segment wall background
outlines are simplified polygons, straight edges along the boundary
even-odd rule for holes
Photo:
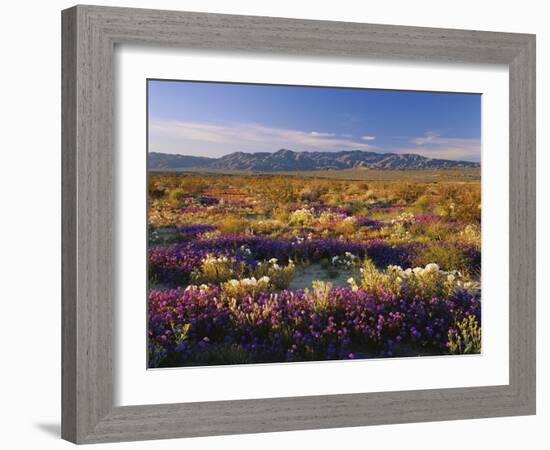
[[[0,272],[2,278],[1,325],[3,347],[0,380],[0,411],[4,425],[0,440],[5,448],[22,448],[36,446],[46,449],[69,448],[70,444],[59,439],[60,395],[60,69],[60,10],[73,5],[73,1],[53,0],[46,2],[26,1],[3,4],[0,29],[3,61],[0,87],[1,159],[0,186],[2,218],[0,222],[1,249]],[[549,163],[542,150],[548,144],[548,132],[542,125],[549,123],[549,54],[550,30],[545,2],[533,0],[513,1],[466,1],[456,2],[392,0],[366,3],[347,0],[332,2],[279,0],[274,2],[206,0],[98,1],[99,4],[181,10],[409,25],[537,33],[538,229],[549,228],[548,207],[543,209],[543,191],[547,191],[550,183],[543,177]],[[538,416],[326,430],[119,444],[117,448],[165,449],[186,447],[192,449],[228,448],[251,449],[307,446],[325,449],[346,445],[415,449],[514,448],[543,448],[543,438],[549,439],[545,425],[550,419],[550,396],[543,366],[548,364],[548,334],[542,326],[550,318],[542,300],[548,292],[543,285],[546,263],[543,259],[549,240],[538,231]]]

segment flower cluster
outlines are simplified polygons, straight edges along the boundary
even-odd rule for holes
[[[218,256],[211,254],[207,254],[201,261],[200,266],[191,272],[191,280],[195,283],[220,283],[226,281],[235,277],[239,277],[245,274],[246,268],[245,264],[241,261],[237,261],[237,258],[233,257],[229,257],[224,255]]]
[[[217,256],[234,256],[237,262],[245,261],[253,265],[255,261],[268,260],[274,257],[285,263],[290,259],[297,261],[319,261],[325,259],[340,258],[348,253],[360,258],[367,256],[380,266],[385,266],[391,264],[409,266],[412,258],[423,245],[412,243],[404,243],[400,245],[391,245],[379,239],[374,239],[367,242],[361,242],[328,238],[297,239],[274,239],[248,235],[223,235],[208,241],[202,240],[192,241],[169,247],[152,247],[149,251],[149,272],[152,279],[165,282],[178,281],[183,283],[187,282],[192,271],[201,265],[203,259],[208,255]],[[247,247],[248,254],[244,255],[238,248]]]
[[[221,291],[228,296],[236,298],[243,298],[247,294],[258,294],[261,292],[271,290],[272,286],[271,279],[267,276],[263,276],[257,280],[255,277],[239,279],[233,279],[221,284]]]
[[[366,216],[358,216],[360,217],[356,217],[357,225],[361,227],[369,227],[376,230],[380,230],[381,228],[385,226],[385,224],[383,221],[374,219],[370,217]]]
[[[479,324],[480,318],[480,305],[478,296],[461,291],[447,297],[433,297],[430,292],[421,290],[411,297],[398,296],[390,290],[382,290],[376,295],[363,289],[334,288],[328,283],[317,284],[312,291],[273,291],[256,289],[261,284],[269,285],[269,279],[255,280],[232,280],[219,287],[213,285],[197,286],[184,290],[152,290],[149,297],[149,320],[150,366],[168,366],[246,362],[270,362],[362,358],[385,356],[411,355],[411,348],[422,354],[437,354],[449,348],[449,331],[453,335],[457,323],[472,316]],[[228,361],[221,357],[222,353],[236,355],[236,360]]]
[[[412,213],[408,212],[403,212],[391,220],[391,224],[410,224],[414,222],[415,221],[415,217]]]
[[[290,224],[305,225],[311,224],[314,220],[314,210],[310,209],[303,208],[295,211],[290,214]]]
[[[189,238],[196,238],[201,234],[210,232],[215,230],[217,228],[213,225],[207,224],[188,224],[177,228],[176,232],[184,235]]]
[[[149,282],[148,317],[148,359],[150,367],[363,358],[481,352],[480,283],[481,250],[480,185],[474,182],[370,180],[368,173],[357,172],[358,179],[341,178],[337,172],[311,176],[273,174],[212,176],[203,174],[151,175],[148,181],[148,266]]]
[[[360,263],[360,258],[350,252],[345,252],[343,256],[334,256],[331,260],[332,265],[344,268],[349,270],[356,266]]]
[[[474,296],[479,296],[480,292],[479,284],[471,281],[457,271],[442,271],[437,264],[433,263],[428,264],[424,267],[419,267],[403,269],[399,266],[393,265],[388,266],[385,271],[379,271],[371,261],[366,259],[361,268],[359,282],[352,277],[348,281],[354,291],[360,288],[367,292],[377,295],[388,290],[398,296],[411,297],[422,294],[431,297],[447,297],[463,291]]]

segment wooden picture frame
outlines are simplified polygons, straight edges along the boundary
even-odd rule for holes
[[[279,431],[535,414],[535,39],[534,35],[320,21],[88,6],[76,6],[62,12],[62,176],[63,237],[62,252],[62,438],[77,443],[88,443]],[[114,240],[114,217],[113,56],[116,44],[148,44],[189,49],[200,49],[334,57],[403,59],[421,61],[502,64],[509,66],[510,106],[510,176],[509,385],[496,386],[210,402],[114,407],[113,382]]]

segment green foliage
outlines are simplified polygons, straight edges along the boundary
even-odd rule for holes
[[[200,267],[191,273],[191,279],[194,284],[206,284],[210,283],[215,284],[221,283],[233,279],[239,279],[244,275],[245,266],[242,262],[238,263],[235,258],[229,258],[225,256],[216,257],[211,255],[209,255],[203,259]]]
[[[344,236],[347,237],[351,235],[356,231],[357,225],[357,221],[352,215],[339,222],[334,228],[335,232]]]
[[[243,232],[247,229],[248,223],[244,218],[234,215],[227,215],[220,220],[217,224],[218,229],[223,233],[238,233]]]
[[[389,266],[383,271],[377,269],[373,262],[367,258],[363,263],[360,272],[359,283],[353,277],[347,281],[353,289],[361,289],[376,296],[388,291],[400,296],[428,298],[436,297],[443,298],[452,294],[457,289],[461,289],[468,280],[458,273],[441,270],[437,264],[431,263],[423,267],[408,268],[404,270],[398,266]]]
[[[295,211],[290,214],[290,225],[299,225],[303,226],[310,225],[314,222],[315,218],[313,213],[311,210],[304,208]]]
[[[399,292],[400,287],[400,283],[398,282],[396,274],[392,272],[379,271],[374,264],[369,258],[365,258],[360,269],[359,285],[353,278],[349,278],[348,282],[354,290],[360,288],[371,294],[378,294],[383,291]]]
[[[426,185],[422,183],[412,183],[406,182],[404,183],[400,183],[396,185],[394,192],[395,197],[399,200],[403,202],[407,205],[413,204],[417,199],[423,195],[426,189]]]
[[[295,267],[294,263],[291,259],[286,266],[280,266],[276,258],[272,258],[271,260],[258,264],[254,271],[254,276],[258,278],[267,277],[272,285],[277,289],[283,289],[287,288],[294,277],[295,273]]]
[[[273,286],[269,277],[263,276],[257,280],[255,277],[239,279],[232,279],[220,285],[224,294],[231,298],[237,298],[242,299],[244,295],[248,294],[255,295],[261,292],[270,291]]]
[[[425,195],[422,195],[416,199],[415,206],[418,211],[422,213],[426,213],[430,211],[433,207],[433,200],[430,195],[423,194]]]
[[[180,182],[179,186],[183,192],[192,195],[196,195],[202,193],[206,189],[207,189],[209,185],[207,181],[203,177],[189,176],[185,176]]]
[[[435,263],[444,270],[457,270],[466,273],[470,272],[470,261],[461,249],[451,245],[444,245],[440,242],[436,241],[431,241],[426,243],[425,247],[421,248],[413,258],[413,264],[416,266],[423,266],[430,263]]]
[[[448,349],[451,354],[477,354],[481,353],[481,328],[475,316],[471,315],[459,322],[455,323],[455,327],[449,330],[448,335]]]
[[[316,280],[312,282],[312,291],[307,291],[308,300],[309,299],[313,306],[314,311],[319,312],[325,312],[329,309],[330,301],[330,295],[333,285],[331,282],[327,282],[320,280]]]
[[[188,194],[182,189],[180,188],[176,188],[169,191],[168,198],[173,202],[178,202],[182,200]]]
[[[344,312],[335,305],[344,298],[365,298],[364,291],[388,305],[393,302],[420,303],[436,315],[444,303],[460,302],[465,292],[477,301],[480,287],[475,271],[479,265],[481,241],[479,170],[470,171],[389,171],[355,170],[351,171],[328,171],[304,174],[222,174],[218,176],[196,173],[161,175],[150,174],[148,182],[148,210],[150,258],[159,270],[150,276],[152,290],[167,291],[172,288],[215,293],[216,312],[223,308],[248,331],[253,324],[260,342],[269,330],[277,332],[277,349],[288,361],[325,358],[326,354],[316,352],[311,343],[331,338],[330,334],[317,333],[295,349],[297,322],[270,321],[269,312],[284,310],[300,295],[303,304],[292,317],[298,322],[310,307],[321,322],[330,320],[337,326],[345,321]],[[225,330],[217,329],[217,322],[209,330],[169,327],[176,308],[167,312],[166,335],[180,356],[192,352],[190,365],[258,362],[258,351],[227,343]],[[481,350],[480,326],[473,316],[463,319],[474,310],[455,309],[443,317],[446,321],[438,330],[437,346],[441,352],[460,353],[475,353]],[[177,365],[176,356],[167,355],[159,341],[148,346],[149,367]],[[415,352],[427,342],[428,334],[421,331],[423,340],[411,340],[404,348],[388,348],[393,354]],[[204,233],[183,232],[205,225],[210,225]],[[341,277],[348,278],[349,289],[340,285]],[[370,348],[361,348],[359,357],[370,353]],[[363,256],[371,254],[379,266]],[[305,327],[299,333],[310,333]],[[368,323],[370,314],[363,318]]]
[[[431,223],[416,223],[412,224],[410,228],[410,232],[417,238],[419,242],[440,241],[446,240],[452,237],[454,232],[450,228],[448,223],[443,221]]]
[[[153,343],[148,346],[148,357],[147,355],[148,362],[148,366],[153,368],[160,367],[162,363],[166,360],[167,356],[167,350],[158,343]]]

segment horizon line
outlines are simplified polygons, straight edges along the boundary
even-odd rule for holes
[[[287,151],[295,153],[323,153],[327,154],[346,153],[358,152],[363,153],[397,155],[412,155],[421,157],[430,160],[435,160],[476,163],[480,165],[481,161],[466,159],[438,158],[429,157],[415,152],[405,152],[401,153],[393,151],[378,151],[362,150],[358,149],[350,150],[325,151],[319,150],[294,150],[286,148],[282,148],[272,151],[240,151],[238,150],[229,152],[224,155],[216,157],[182,153],[171,153],[146,149],[148,153],[155,153],[167,155],[182,156],[199,157],[209,159],[219,159],[232,154],[274,154],[283,151]]]

